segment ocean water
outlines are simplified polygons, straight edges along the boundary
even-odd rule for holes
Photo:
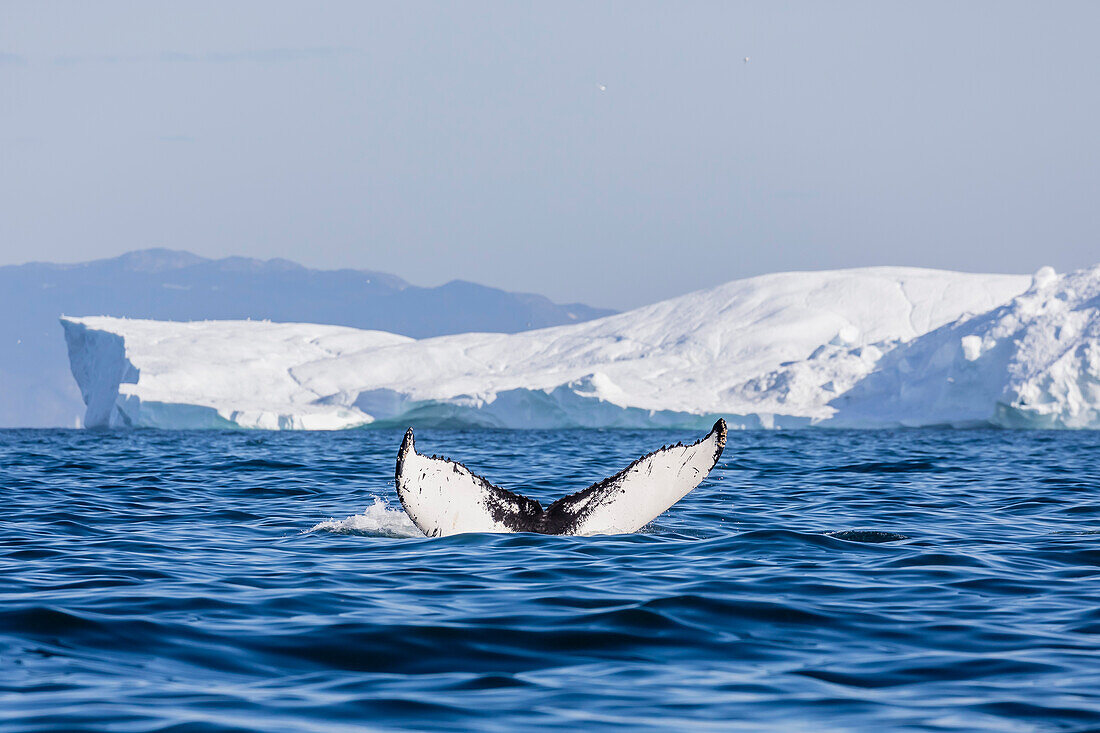
[[[401,512],[391,485],[400,432],[287,433],[27,431],[0,431],[0,725],[3,731],[275,731],[587,729],[1006,731],[1100,730],[1100,436],[1092,432],[870,431],[732,432],[725,454],[708,481],[638,535],[587,538],[516,535],[419,536]],[[648,431],[422,431],[417,448],[451,456],[506,487],[549,500],[613,473],[645,451],[697,435]]]

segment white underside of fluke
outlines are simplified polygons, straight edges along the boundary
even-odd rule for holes
[[[669,446],[642,457],[617,474],[543,508],[539,502],[496,486],[456,462],[443,458],[425,456],[416,452],[412,430],[407,432],[398,455],[395,479],[398,495],[405,510],[416,526],[428,536],[441,536],[469,532],[530,532],[578,535],[615,534],[636,532],[672,506],[702,482],[721,456],[726,441],[726,424],[720,419],[707,436],[694,444]]]

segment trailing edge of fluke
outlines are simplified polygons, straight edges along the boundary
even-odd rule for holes
[[[440,457],[422,455],[416,451],[412,428],[406,432],[397,457],[395,480],[398,497],[411,520],[426,536],[441,536],[470,532],[514,533],[523,532],[563,535],[618,534],[636,532],[676,503],[703,481],[722,455],[727,435],[726,422],[719,418],[708,435],[692,444],[668,446],[643,456],[618,473],[544,507],[537,501],[496,486],[459,463]]]

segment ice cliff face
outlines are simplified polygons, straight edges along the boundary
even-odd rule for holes
[[[172,321],[251,319],[332,324],[362,329],[380,329],[419,338],[476,331],[511,333],[527,329],[578,323],[613,313],[579,304],[558,305],[539,295],[512,293],[459,280],[432,288],[417,287],[391,275],[370,271],[310,269],[285,260],[262,261],[238,257],[210,260],[183,251],[143,250],[104,260],[73,264],[34,263],[0,267],[0,427],[40,427],[71,426],[83,407],[65,362],[64,347],[56,332],[56,319],[63,314],[95,314]]]
[[[829,272],[785,273],[742,280],[587,323],[512,334],[465,334],[418,340],[384,333],[327,326],[239,321],[179,323],[102,318],[63,319],[72,365],[88,406],[88,426],[226,427],[332,429],[370,424],[529,427],[707,427],[717,414],[742,427],[874,426],[942,424],[1078,427],[1099,427],[1097,297],[1100,268],[1061,276],[1042,270],[1036,277],[970,274],[903,268],[871,268]],[[109,364],[104,375],[89,364]]]
[[[1062,428],[1100,428],[1100,266],[1058,277],[1049,267],[1039,270],[1028,290],[1006,304],[982,314],[935,330],[883,356],[873,373],[831,404],[838,410],[832,422],[838,425],[871,426],[945,425],[964,426],[991,424],[1006,427]]]
[[[302,388],[291,372],[295,366],[392,344],[415,343],[411,338],[388,333],[335,326],[242,321],[171,322],[97,317],[76,319],[61,318],[72,368],[87,406],[86,427],[232,428],[239,427],[270,429],[336,429],[360,425],[368,421],[360,411],[339,405],[319,403],[318,396]]]

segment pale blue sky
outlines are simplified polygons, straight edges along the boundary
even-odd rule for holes
[[[767,271],[892,264],[1025,273],[1050,263],[1061,271],[1100,261],[1100,2],[625,3],[369,3],[191,2],[0,2],[0,265],[35,260],[81,261],[153,245],[187,249],[201,254],[291,258],[312,266],[383,269],[425,286],[459,278],[621,309]]]

